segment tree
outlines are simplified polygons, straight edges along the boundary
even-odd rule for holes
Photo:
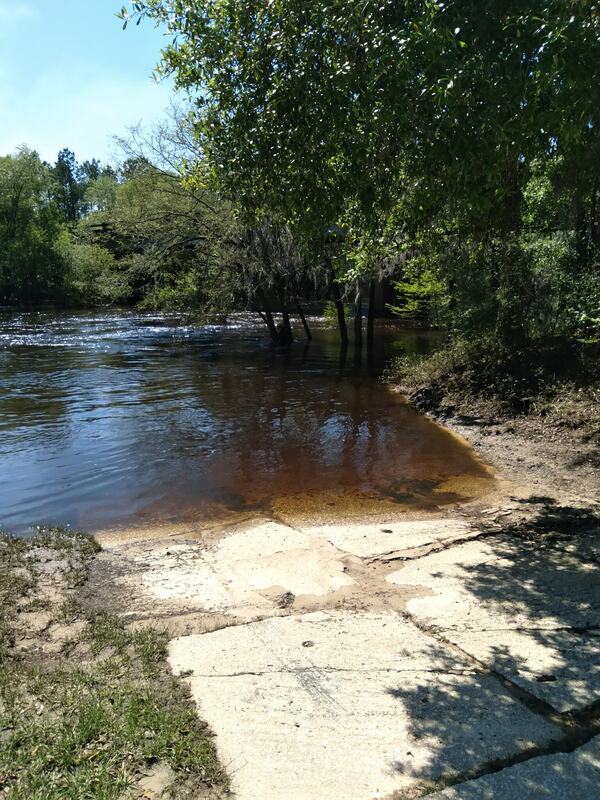
[[[59,152],[57,160],[53,168],[53,173],[56,183],[56,200],[66,222],[75,222],[81,217],[81,203],[85,189],[82,186],[83,173],[77,162],[73,152],[66,148]]]
[[[200,148],[220,186],[249,214],[259,220],[266,214],[277,222],[302,227],[315,239],[334,223],[348,231],[349,280],[372,269],[371,253],[386,248],[391,241],[411,252],[433,228],[484,260],[466,259],[472,270],[488,263],[497,332],[506,341],[523,336],[519,296],[530,279],[520,250],[523,196],[533,161],[572,155],[593,145],[599,121],[600,14],[595,3],[570,0],[503,0],[482,5],[470,0],[413,3],[319,0],[309,3],[287,0],[189,3],[182,0],[147,0],[122,11],[124,19],[149,17],[167,26],[174,42],[164,50],[162,71],[174,73],[177,84],[197,97],[194,125]],[[450,286],[457,283],[451,273],[442,279]]]
[[[115,174],[104,171],[99,174],[97,178],[90,180],[85,190],[83,200],[87,213],[96,212],[109,212],[115,205],[118,188],[118,182]]]
[[[36,303],[50,300],[63,294],[65,279],[65,265],[60,248],[62,232],[59,212],[52,200],[52,177],[48,168],[41,162],[37,153],[22,147],[15,155],[0,158],[0,296],[2,302]]]
[[[232,308],[234,284],[227,276],[226,265],[235,240],[235,224],[230,206],[219,199],[215,193],[199,185],[187,183],[186,161],[190,158],[185,130],[185,113],[174,112],[173,118],[150,131],[134,127],[128,137],[118,140],[125,158],[117,174],[103,170],[88,186],[85,198],[91,212],[78,226],[80,242],[106,248],[113,256],[112,277],[119,276],[119,280],[104,283],[118,288],[124,300],[149,307],[203,308],[207,312]]]

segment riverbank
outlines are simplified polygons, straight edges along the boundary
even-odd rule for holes
[[[386,383],[421,411],[464,436],[483,458],[495,466],[509,479],[537,487],[541,493],[554,497],[563,492],[568,503],[570,495],[594,502],[600,500],[600,379],[598,344],[560,340],[541,340],[527,348],[507,350],[494,340],[481,339],[470,342],[451,342],[436,352],[422,357],[403,356],[391,361],[385,372]]]
[[[184,687],[171,676],[166,660],[168,637],[157,629],[128,630],[119,618],[81,603],[81,594],[100,548],[88,536],[61,530],[42,530],[31,540],[0,538],[0,742],[0,797],[6,800],[40,800],[44,798],[123,800],[152,800],[159,797],[186,798],[221,798],[228,784],[216,758],[212,735],[196,716]]]
[[[394,390],[400,393],[413,405],[440,424],[458,433],[475,449],[486,462],[494,465],[500,474],[517,484],[533,488],[539,493],[567,503],[574,499],[583,503],[600,503],[600,434],[598,430],[598,417],[600,413],[600,389],[589,389],[586,393],[564,392],[554,404],[548,403],[543,413],[515,414],[497,404],[474,399],[458,401],[451,393],[443,394],[424,386],[403,383],[394,385]]]

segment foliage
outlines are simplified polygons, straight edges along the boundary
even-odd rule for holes
[[[195,308],[229,310],[241,297],[234,262],[247,247],[230,205],[220,200],[215,193],[186,183],[183,119],[170,128],[163,127],[149,145],[149,152],[134,152],[132,142],[123,143],[127,155],[118,173],[94,160],[79,166],[72,151],[62,150],[54,167],[42,163],[36,153],[25,149],[0,161],[0,302],[27,305],[53,303],[73,305],[132,304],[153,308]],[[132,140],[140,145],[138,131]]]
[[[79,167],[72,152],[62,150],[54,168],[42,163],[37,153],[22,147],[16,154],[0,158],[0,302],[33,305],[44,303],[93,304],[119,298],[115,286],[112,257],[109,252],[79,241],[75,224],[88,208],[83,201],[91,185],[103,184],[105,192],[109,183],[116,187],[116,178],[107,170],[102,171],[97,161]]]
[[[69,280],[70,299],[76,304],[83,302],[88,305],[100,305],[104,303],[118,303],[127,299],[129,292],[129,287],[123,285],[120,274],[116,267],[114,256],[109,250],[98,245],[74,240],[67,236],[64,246],[64,254]]]
[[[424,266],[419,270],[419,264],[416,259],[406,271],[403,279],[394,285],[401,305],[389,307],[392,312],[400,317],[438,324],[444,319],[444,312],[447,301],[447,292],[438,275],[432,270]]]
[[[124,300],[149,308],[202,308],[206,310],[229,310],[233,304],[234,289],[225,274],[234,257],[239,234],[231,206],[209,190],[186,182],[185,162],[187,154],[182,129],[184,119],[177,119],[173,126],[160,128],[151,138],[144,138],[141,131],[135,131],[132,140],[122,144],[129,156],[123,166],[122,179],[104,200],[96,199],[94,210],[80,226],[80,233],[86,240],[112,253]],[[102,187],[96,181],[89,190],[97,193]]]
[[[323,315],[326,320],[331,324],[337,321],[337,310],[334,302],[330,301],[327,301],[324,306]],[[348,305],[344,305],[344,314],[347,321],[351,319],[351,314],[350,309]]]
[[[511,0],[482,9],[472,1],[411,3],[317,0],[309,4],[292,0],[188,3],[181,0],[141,0],[122,10],[123,22],[146,17],[166,26],[173,39],[163,52],[161,67],[197,100],[192,122],[203,158],[197,163],[196,179],[214,178],[252,220],[270,219],[297,227],[317,246],[325,231],[339,225],[343,230],[347,282],[383,273],[394,261],[400,272],[401,312],[425,315],[429,304],[464,336],[490,334],[516,349],[558,327],[578,336],[595,336],[598,227],[597,221],[600,19],[595,3],[569,0],[535,0],[527,5]],[[576,301],[569,313],[554,313],[565,291]]]
[[[496,338],[451,341],[444,349],[425,357],[403,357],[395,359],[387,369],[386,380],[400,385],[416,404],[425,410],[444,410],[469,415],[477,414],[479,409],[488,413],[534,413],[552,416],[556,424],[569,425],[569,418],[591,436],[597,435],[600,429],[598,350],[597,345],[590,349],[559,338],[540,341],[524,350],[506,350]]]
[[[23,148],[14,155],[0,158],[0,302],[15,299],[20,302],[31,303],[46,301],[62,291],[64,265],[57,245],[61,234],[61,222],[59,212],[50,197],[52,182],[50,171],[40,160],[35,152]]]
[[[321,0],[308,4],[291,0],[189,3],[182,0],[147,0],[122,9],[124,21],[146,15],[166,25],[175,40],[164,49],[162,70],[173,72],[179,86],[193,90],[198,97],[197,131],[216,171],[248,207],[278,207],[305,219],[312,216],[330,224],[354,203],[365,220],[396,203],[412,177],[421,181],[416,195],[433,204],[432,189],[452,191],[457,201],[477,196],[481,212],[508,199],[522,159],[554,146],[557,140],[580,141],[597,115],[599,89],[592,66],[597,63],[599,15],[593,3],[575,4],[570,0],[538,0],[527,5],[509,0],[483,14],[471,0],[449,3],[359,3],[352,0]]]

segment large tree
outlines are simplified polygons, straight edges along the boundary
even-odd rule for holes
[[[176,39],[163,52],[163,70],[174,72],[178,85],[194,92],[198,103],[197,131],[214,168],[231,191],[250,208],[265,204],[304,219],[315,217],[329,223],[353,205],[369,220],[375,211],[385,210],[416,180],[421,181],[423,199],[435,202],[427,193],[455,194],[496,206],[500,199],[510,218],[522,167],[536,152],[569,147],[597,125],[600,91],[597,71],[600,55],[600,14],[595,3],[554,0],[474,2],[319,0],[211,0],[196,3],[179,0],[149,0],[133,3],[128,15],[149,16],[166,25]]]
[[[493,295],[491,307],[500,336],[522,336],[521,305],[531,283],[521,241],[524,196],[534,161],[574,163],[582,186],[594,186],[600,92],[600,13],[596,3],[571,0],[497,0],[493,1],[377,0],[240,0],[141,0],[122,12],[125,20],[148,17],[167,27],[174,40],[163,52],[162,68],[196,98],[195,129],[202,152],[218,182],[245,211],[259,219],[265,214],[305,228],[314,237],[338,223],[346,232],[346,249],[350,256],[350,280],[394,258],[394,250],[417,254],[432,250],[465,254],[466,274],[490,273],[481,292]],[[445,277],[450,293],[460,287],[450,269]],[[455,308],[461,298],[455,295],[448,307]]]
[[[65,264],[61,251],[63,233],[59,211],[52,199],[54,184],[50,170],[41,162],[37,153],[22,147],[16,154],[0,158],[0,302],[34,303],[51,300],[62,295],[65,279]]]

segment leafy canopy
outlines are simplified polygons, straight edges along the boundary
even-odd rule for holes
[[[494,2],[413,0],[210,0],[195,3],[182,0],[146,0],[122,9],[124,21],[149,17],[167,26],[174,40],[163,52],[162,70],[174,73],[178,85],[196,95],[196,132],[219,182],[248,210],[259,215],[266,208],[290,220],[313,226],[353,220],[363,228],[380,228],[387,214],[410,194],[411,204],[402,212],[421,221],[443,203],[452,203],[471,225],[514,226],[516,201],[524,167],[536,154],[571,148],[597,128],[600,86],[594,69],[600,58],[600,10],[596,3],[567,0],[498,0]]]

